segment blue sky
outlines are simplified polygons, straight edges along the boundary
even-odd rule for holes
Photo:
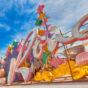
[[[30,31],[31,30],[36,26],[34,25],[37,18],[36,11],[38,5],[41,4],[45,4],[45,8],[44,10],[50,18],[48,22],[59,27],[63,32],[63,33],[67,31],[71,30],[75,23],[84,15],[88,13],[88,0],[0,0],[0,54],[5,54],[6,50],[7,49],[9,44],[12,44],[15,39],[19,41],[23,38],[25,39]]]

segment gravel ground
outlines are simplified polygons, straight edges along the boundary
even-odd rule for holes
[[[80,82],[76,83],[78,82],[74,83],[61,83],[57,84],[59,83],[49,84],[44,84],[38,85],[40,84],[28,85],[18,85],[16,86],[17,85],[13,86],[4,86],[0,87],[1,88],[88,88],[88,82],[81,82],[83,83]]]

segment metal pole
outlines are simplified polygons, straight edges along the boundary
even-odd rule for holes
[[[65,44],[63,44],[65,51],[66,55],[67,59],[66,57],[69,67],[72,78],[72,81],[73,79],[74,81],[73,76],[70,64],[68,58],[68,56]],[[61,29],[60,31],[60,32],[63,37],[62,31],[61,33]]]

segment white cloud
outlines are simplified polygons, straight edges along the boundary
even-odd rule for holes
[[[28,13],[29,14],[33,12],[35,12],[35,5],[32,9],[31,6],[34,4],[30,3],[30,0],[14,0],[13,2],[16,8],[15,7],[16,11],[18,11],[19,13],[19,6],[20,8],[20,12],[19,15],[21,15],[25,13],[27,14]]]
[[[8,48],[3,48],[2,50],[1,48],[0,55],[5,55],[6,53],[6,49]]]
[[[10,29],[10,27],[8,25],[4,24],[0,24],[0,29],[5,28],[6,31],[9,31]]]
[[[37,10],[37,6],[40,4],[45,4],[44,12],[46,12],[49,17],[50,15],[50,18],[48,22],[49,23],[53,25],[58,26],[62,31],[64,33],[72,29],[72,28],[81,17],[88,13],[88,0],[77,0],[79,1],[75,0],[28,0],[30,1],[26,0],[9,0],[9,2],[5,0],[3,0],[3,3],[5,4],[0,4],[1,9],[2,7],[6,7],[2,10],[2,13],[6,11],[8,9],[10,9],[13,5],[14,3],[16,7],[17,12],[18,11],[19,11],[18,9],[20,5],[22,9],[21,10],[19,13],[20,14],[27,13],[36,12]],[[23,23],[25,24],[20,28],[22,29],[26,29],[24,28],[28,29],[23,33],[17,33],[14,37],[13,35],[13,39],[21,40],[22,38],[26,38],[31,28],[31,26],[32,26],[34,25],[30,25],[28,21],[27,23]],[[25,8],[23,7],[27,4],[25,3],[29,3],[29,5],[31,4],[35,6],[32,8],[26,8],[25,6]],[[2,17],[4,15],[3,13]],[[7,28],[8,30],[10,29],[8,28]]]
[[[50,17],[49,23],[54,24],[52,25],[56,25],[62,28],[62,31],[67,31],[72,29],[69,28],[72,28],[77,21],[83,16],[88,13],[88,0],[79,0],[81,1],[73,0],[55,0],[57,1],[53,0],[45,0],[47,1],[43,0],[45,1],[40,1],[40,3],[44,3],[46,7],[45,8],[45,12],[47,12],[47,13]]]
[[[12,42],[15,40],[20,41],[21,39],[25,39],[27,36],[29,32],[27,33],[23,32],[25,33],[18,33],[15,35],[11,37],[13,38]]]
[[[16,7],[16,11],[17,9],[19,12],[19,7],[21,7],[20,13],[18,14],[21,14],[26,12],[27,13],[36,12],[37,6],[40,4],[45,4],[45,8],[44,11],[48,13],[47,14],[50,16],[49,23],[50,23],[54,25],[56,25],[62,28],[62,30],[69,31],[67,30],[72,30],[68,28],[70,27],[72,28],[75,23],[84,15],[87,13],[88,13],[88,0],[79,0],[81,1],[73,0],[9,0],[9,2],[5,0],[3,0],[2,4],[3,2],[4,4],[2,5],[1,3],[0,6],[2,9],[4,6],[3,12],[7,10],[8,9],[10,9],[13,5],[13,3]],[[33,8],[27,8],[26,6],[30,5],[28,6],[30,7],[31,4],[35,6]]]
[[[11,8],[13,4],[13,1],[11,0],[0,0],[0,6],[1,10],[0,8],[0,14],[3,13],[3,15],[6,10]]]
[[[10,37],[13,39],[12,42],[15,40],[20,41],[22,39],[24,39],[24,41],[30,32],[31,31],[27,29],[25,32],[18,33]],[[23,31],[23,30],[22,29],[22,31]]]
[[[21,30],[31,30],[29,29],[33,28],[35,21],[34,20],[30,20],[33,18],[31,17],[29,21],[27,22],[23,22],[25,23],[21,26]]]

